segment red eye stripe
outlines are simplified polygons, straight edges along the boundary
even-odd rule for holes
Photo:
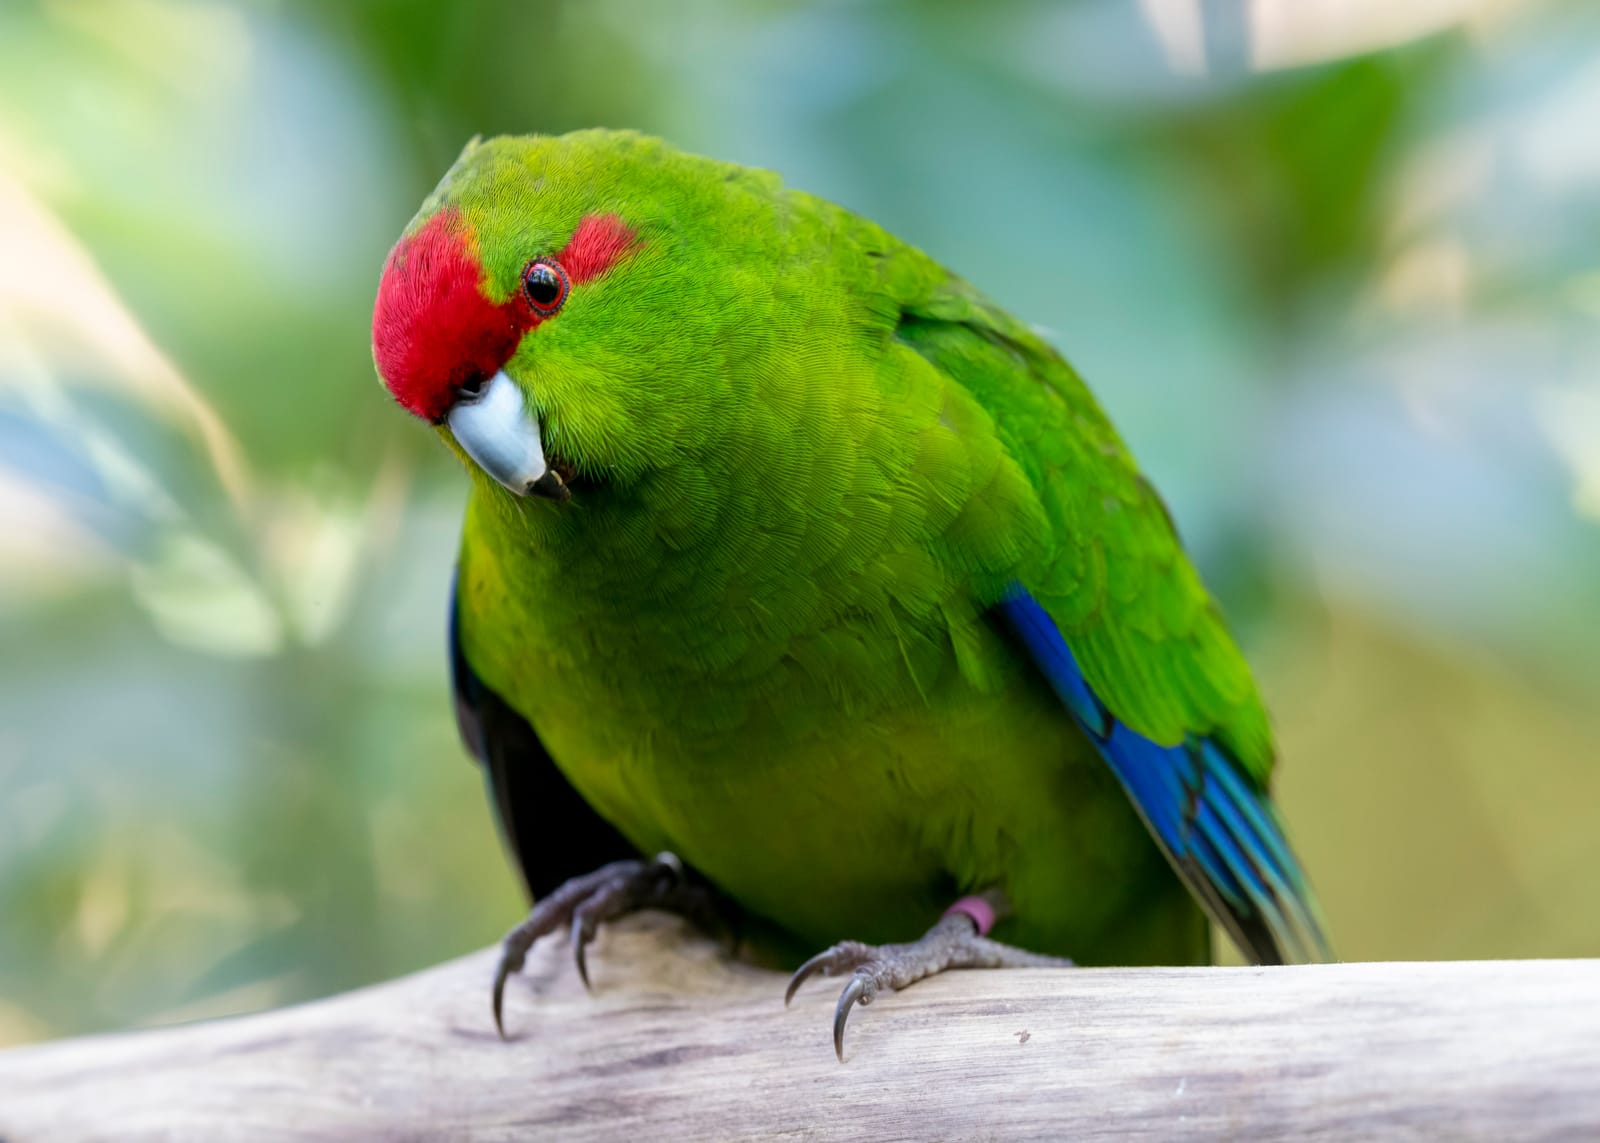
[[[636,242],[636,232],[614,214],[584,216],[566,246],[556,257],[574,284],[580,284],[596,277],[608,270],[633,248]]]
[[[474,237],[455,208],[444,208],[394,248],[385,264],[373,315],[373,355],[382,379],[400,404],[417,415],[437,424],[451,407],[461,388],[493,375],[514,354],[524,335],[554,312],[537,313],[520,285],[503,304],[496,305],[483,294],[484,276]],[[635,244],[635,233],[615,215],[586,215],[557,259],[573,286],[592,279],[616,264]]]

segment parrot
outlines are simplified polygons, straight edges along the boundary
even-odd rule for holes
[[[811,976],[847,977],[831,1026],[839,1061],[851,1009],[949,968],[1210,963],[1213,923],[1257,964],[1328,959],[1321,912],[1268,793],[1276,747],[1248,665],[1180,542],[1171,515],[1076,371],[1045,337],[929,256],[856,213],[788,186],[774,173],[691,155],[639,132],[595,130],[471,141],[391,249],[380,275],[372,326],[375,368],[395,403],[430,426],[470,477],[448,616],[456,718],[534,904],[503,942],[492,1012],[503,1037],[503,991],[537,939],[565,928],[586,986],[585,950],[602,924],[647,907],[710,923],[729,909],[816,953],[794,970],[784,1002]]]

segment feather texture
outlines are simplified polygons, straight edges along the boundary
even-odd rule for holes
[[[566,249],[587,219],[608,218],[631,237],[625,256],[574,287],[560,312],[527,331],[503,365],[540,421],[544,442],[579,479],[569,503],[516,498],[475,467],[440,427],[474,478],[460,560],[458,653],[463,673],[526,726],[533,774],[553,775],[635,850],[672,850],[746,908],[811,943],[903,940],[926,928],[957,893],[999,887],[1014,907],[996,937],[1088,963],[1195,963],[1210,955],[1204,908],[1255,958],[1316,955],[1318,930],[1302,877],[1265,798],[1274,746],[1248,667],[1180,545],[1165,509],[1074,369],[1032,330],[925,255],[868,221],[759,172],[689,156],[641,136],[590,131],[558,139],[498,139],[468,148],[410,230],[448,210],[478,258],[483,297],[505,306],[528,260]],[[539,799],[496,790],[524,863],[562,865],[553,818],[524,815]]]
[[[1263,789],[1252,784],[1214,739],[1189,735],[1179,743],[1163,747],[1118,721],[1089,687],[1072,652],[1048,613],[1023,589],[1016,586],[996,610],[1005,624],[1112,768],[1171,863],[1212,916],[1248,956],[1262,964],[1330,958],[1330,954],[1305,877],[1289,847]]]
[[[478,676],[467,661],[460,642],[456,593],[452,584],[448,630],[452,686],[458,729],[464,743],[482,768],[503,840],[514,855],[530,897],[541,898],[571,877],[586,873],[611,861],[638,856],[637,852],[579,796],[555,764],[533,728]]]

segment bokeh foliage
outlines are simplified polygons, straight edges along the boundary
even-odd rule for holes
[[[1256,664],[1281,733],[1281,798],[1345,958],[1593,955],[1599,950],[1600,662],[1600,131],[1600,12],[1583,0],[1401,5],[1345,0],[1289,5],[1117,0],[950,2],[297,0],[23,0],[0,7],[0,1043],[283,1004],[409,970],[495,939],[522,907],[447,705],[442,624],[463,483],[448,457],[377,388],[366,343],[372,291],[386,248],[468,136],[601,125],[641,127],[691,149],[761,166],[877,217],[1054,334],[1095,387],[1157,482]]]

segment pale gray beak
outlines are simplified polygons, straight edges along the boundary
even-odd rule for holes
[[[550,468],[542,446],[539,420],[527,407],[521,391],[502,369],[476,394],[464,394],[450,410],[445,419],[454,437],[468,455],[489,475],[518,496],[536,495],[566,501],[572,494],[560,476]]]

